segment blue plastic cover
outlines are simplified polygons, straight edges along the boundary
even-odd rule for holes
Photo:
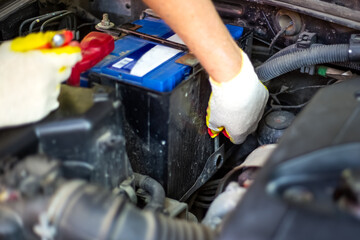
[[[132,36],[125,36],[125,37],[115,42],[115,47],[114,51],[98,64],[89,71],[108,75],[114,77],[119,80],[161,92],[167,92],[173,89],[191,73],[192,67],[174,62],[187,53],[181,51],[157,67],[151,70],[142,76],[130,74],[138,60],[147,52],[159,44]],[[133,22],[135,24],[143,26],[136,31],[164,38],[170,37],[175,34],[165,23],[163,20],[152,18],[147,18]],[[235,39],[239,39],[243,33],[243,28],[241,27],[231,25],[227,25],[228,30]]]

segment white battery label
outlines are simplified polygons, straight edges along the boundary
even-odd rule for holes
[[[112,65],[112,67],[120,69],[122,68],[133,61],[135,60],[130,58],[129,58],[125,58]]]
[[[182,51],[161,45],[157,45],[148,51],[137,61],[135,65],[132,69],[130,73],[130,74],[135,76],[142,77],[159,66],[167,61]],[[183,44],[185,43],[180,39],[179,35],[174,34],[174,35],[166,39],[168,40]]]

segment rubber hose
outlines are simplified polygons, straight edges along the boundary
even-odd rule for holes
[[[299,48],[298,49],[297,44],[292,44],[277,52],[267,59],[266,62],[270,61],[281,56],[296,52],[298,52],[304,50],[304,48]],[[322,46],[324,44],[312,44],[310,47]]]
[[[171,218],[153,211],[140,210],[130,203],[122,196],[116,196],[105,189],[95,185],[90,185],[80,181],[71,181],[61,187],[61,188],[51,199],[47,212],[48,216],[56,230],[56,234],[53,238],[57,240],[74,239],[81,240],[96,239],[137,240],[213,240],[217,238],[217,233],[203,225],[199,224]],[[36,225],[39,218],[34,218]]]
[[[163,215],[148,211],[139,211],[129,204],[127,204],[122,211],[121,218],[117,220],[120,224],[114,228],[113,235],[109,235],[109,239],[144,240],[208,240],[212,240],[216,239],[216,233],[200,223],[193,223],[182,220],[172,219]],[[138,229],[132,233],[129,229],[134,229],[134,228]]]
[[[135,181],[135,186],[136,186],[144,190],[150,194],[151,198],[150,202],[146,205],[145,209],[150,210],[158,211],[162,211],[164,207],[165,199],[165,192],[162,186],[155,180],[148,176],[143,175],[136,173],[134,173]]]
[[[302,67],[320,64],[328,63],[341,62],[345,62],[349,61],[349,44],[338,44],[334,45],[325,45],[317,46],[310,48],[290,53],[276,58],[272,60],[268,61],[256,68],[256,72],[259,78],[262,82],[266,82],[281,75],[300,68]]]
[[[296,46],[296,44],[292,44],[294,45],[290,45],[273,54],[273,55],[266,60],[266,62],[272,60],[276,58],[287,54],[292,53],[299,50]]]

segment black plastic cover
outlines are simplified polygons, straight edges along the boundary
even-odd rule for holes
[[[34,0],[2,0],[0,3],[0,41],[9,40],[17,36],[18,36],[20,26],[23,21],[29,18],[39,15],[38,1]]]
[[[360,79],[358,78],[325,88],[316,95],[311,102],[296,119],[293,124],[286,132],[279,145],[238,207],[227,220],[219,240],[240,239],[275,239],[279,240],[292,239],[358,239],[360,234],[360,220],[351,211],[343,209],[333,198],[333,194],[339,183],[343,169],[359,168],[360,140]],[[299,195],[306,198],[291,199],[286,198],[281,191],[290,186],[308,187],[309,195]]]
[[[60,108],[51,114],[45,119],[37,123],[28,125],[22,127],[0,130],[0,163],[2,158],[10,156],[14,156],[21,158],[29,154],[42,153],[62,161],[64,168],[64,174],[70,178],[84,178],[90,181],[111,189],[118,186],[120,182],[132,175],[132,171],[126,154],[122,123],[123,111],[121,102],[112,100],[111,95],[111,90],[100,87],[96,87],[92,89],[75,88],[63,85],[59,99],[60,104]]]

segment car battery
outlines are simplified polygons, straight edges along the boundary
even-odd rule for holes
[[[162,184],[168,196],[172,198],[179,199],[192,187],[202,172],[207,160],[215,151],[214,142],[208,135],[205,123],[207,105],[211,90],[208,80],[208,76],[199,64],[194,63],[194,58],[186,52],[161,45],[152,41],[128,35],[115,42],[115,50],[101,62],[84,75],[89,78],[90,83],[98,83],[115,87],[117,96],[122,101],[125,111],[125,133],[127,144],[127,152],[134,171],[151,176]],[[170,28],[162,20],[154,18],[147,18],[133,22],[141,27],[136,31],[182,43]],[[240,39],[244,32],[244,28],[228,25],[229,31],[235,39]]]

